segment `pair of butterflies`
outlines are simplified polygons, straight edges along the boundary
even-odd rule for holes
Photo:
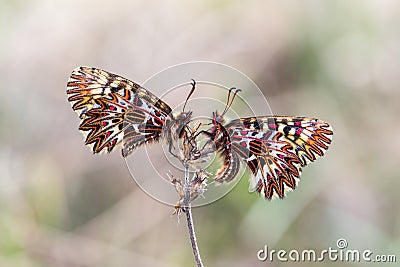
[[[230,182],[237,174],[241,164],[247,165],[252,175],[250,179],[250,189],[264,195],[269,200],[275,197],[283,198],[286,192],[295,189],[300,179],[302,168],[324,155],[332,141],[333,131],[329,124],[316,118],[283,116],[267,116],[236,119],[226,123],[222,114],[214,112],[210,129],[201,132],[215,145],[215,150],[222,156],[223,162],[216,174],[215,181],[220,182]],[[164,102],[149,91],[137,84],[125,78],[100,69],[89,67],[78,67],[72,72],[67,85],[67,95],[72,107],[78,114],[81,121],[79,128],[85,135],[85,144],[91,147],[92,153],[99,153],[103,151],[111,152],[117,145],[122,144],[122,156],[126,157],[139,147],[143,145],[164,140],[171,144],[183,137],[183,133],[188,130],[187,125],[191,118],[191,112],[172,113],[172,109]]]

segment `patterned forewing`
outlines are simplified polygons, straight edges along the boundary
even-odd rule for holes
[[[325,122],[314,118],[298,117],[269,116],[267,117],[259,117],[245,118],[232,121],[225,127],[230,134],[232,154],[235,154],[245,162],[252,174],[250,181],[250,190],[259,192],[264,194],[267,199],[271,199],[275,197],[283,198],[286,192],[295,189],[299,181],[301,173],[301,167],[305,166],[324,154],[328,148],[331,142],[333,133],[331,127]]]
[[[245,129],[253,131],[266,133],[269,140],[277,140],[287,142],[292,146],[297,157],[299,157],[302,166],[305,166],[311,162],[315,161],[319,157],[323,156],[331,143],[333,135],[332,127],[324,121],[315,118],[303,117],[277,116],[264,116],[266,117],[248,118],[240,119],[240,123]],[[273,137],[269,137],[270,134]]]
[[[137,147],[148,142],[158,140],[164,121],[171,111],[170,107],[150,92],[139,85],[127,79],[100,69],[88,67],[79,67],[72,72],[67,85],[67,95],[72,107],[77,113],[81,120],[79,128],[85,135],[85,144],[91,147],[93,153],[98,153],[104,151],[110,152],[119,144],[123,143],[123,156],[127,156]]]

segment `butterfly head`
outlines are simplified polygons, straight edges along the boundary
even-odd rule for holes
[[[225,120],[223,116],[223,114],[221,114],[216,111],[217,112],[213,112],[212,124],[214,125],[219,124],[224,124]]]
[[[191,120],[192,115],[192,111],[188,111],[188,112],[185,111],[180,113],[175,116],[174,117],[174,121],[175,121],[180,124],[185,125]]]
[[[169,126],[170,131],[176,133],[178,137],[181,137],[184,131],[184,130],[191,120],[192,118],[192,111],[187,111],[189,112],[183,111],[185,112],[181,112],[172,116],[171,120],[166,125],[168,128]]]
[[[212,121],[208,124],[212,125],[211,129],[208,130],[209,134],[212,136],[212,140],[213,139],[221,132],[224,127],[223,126],[225,122],[225,120],[222,114],[217,112],[219,111],[214,111],[212,117]]]

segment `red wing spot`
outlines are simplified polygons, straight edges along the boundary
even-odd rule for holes
[[[303,130],[304,129],[300,127],[298,128],[297,128],[295,133],[296,135],[300,135]]]
[[[248,144],[244,141],[243,140],[240,144],[244,147],[248,146],[246,145]]]
[[[116,110],[115,106],[109,106],[109,109],[112,110]]]
[[[155,110],[155,115],[159,117],[160,115],[161,117],[161,113],[157,110]]]
[[[139,107],[141,107],[143,104],[142,100],[135,94],[134,100],[134,104]]]
[[[296,121],[294,125],[299,127],[300,125],[301,127],[301,122],[300,121]]]
[[[102,124],[103,127],[107,125],[107,122],[104,121]]]
[[[278,157],[281,159],[283,159],[283,155],[282,154],[278,154]]]
[[[106,132],[107,137],[109,137],[110,136],[112,132],[111,131],[107,131],[109,132]]]
[[[241,131],[241,133],[240,131],[241,135],[247,135],[248,132],[246,131]]]
[[[276,129],[277,127],[278,126],[274,123],[269,123],[271,124],[268,124],[269,129]]]

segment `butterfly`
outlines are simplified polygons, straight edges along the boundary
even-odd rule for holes
[[[126,157],[142,145],[160,141],[164,139],[168,141],[170,153],[173,153],[173,144],[177,139],[182,138],[188,133],[189,129],[187,125],[191,118],[191,112],[181,112],[174,115],[170,106],[153,94],[136,83],[120,76],[97,68],[89,67],[79,67],[74,69],[67,83],[67,93],[69,101],[81,120],[79,128],[85,136],[85,144],[89,146],[94,153],[110,152],[117,146],[122,144],[122,156]]]
[[[236,95],[240,91],[233,88],[229,91],[226,107],[223,113],[214,112],[212,118],[210,129],[197,132],[188,126],[192,116],[192,112],[185,112],[183,107],[182,112],[175,114],[168,105],[149,91],[134,82],[115,74],[92,67],[77,67],[72,73],[67,84],[67,93],[69,101],[81,120],[79,128],[85,135],[85,144],[91,147],[93,153],[110,152],[117,146],[122,144],[122,156],[126,157],[142,145],[165,140],[169,145],[169,150],[174,156],[174,143],[181,138],[195,143],[198,135],[202,134],[209,139],[200,152],[194,151],[194,158],[198,158],[211,152],[215,151],[223,157],[223,164],[216,173],[215,181],[222,183],[231,181],[237,176],[241,164],[245,164],[252,174],[250,181],[250,190],[262,193],[268,200],[276,197],[283,198],[286,192],[295,189],[299,181],[302,168],[325,154],[332,140],[333,130],[329,124],[316,118],[281,116],[266,116],[235,119],[225,124],[224,114],[231,106]],[[186,100],[185,104],[194,91],[196,83],[193,79],[191,90]],[[230,100],[230,95],[234,91],[233,96]]]
[[[242,118],[225,123],[224,115],[230,106],[239,90],[232,88],[229,92],[226,108],[222,114],[214,111],[212,119],[212,127],[206,131],[202,131],[209,139],[205,146],[211,145],[222,156],[223,162],[216,175],[215,182],[228,182],[237,176],[241,163],[244,163],[251,173],[249,191],[261,193],[266,199],[283,198],[287,192],[295,189],[300,179],[302,168],[325,154],[332,141],[333,133],[332,127],[326,122],[316,118],[289,116],[266,116]],[[230,103],[230,97],[232,90],[234,94]]]

